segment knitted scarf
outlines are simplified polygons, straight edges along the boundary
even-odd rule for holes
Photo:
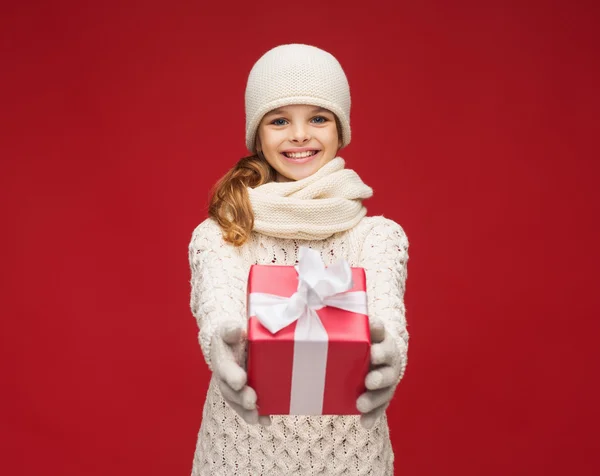
[[[269,182],[248,191],[254,214],[254,231],[279,238],[312,239],[324,239],[334,234],[354,227],[366,214],[366,210],[361,201],[372,196],[372,189],[363,182],[355,171],[345,168],[345,161],[340,157],[336,157],[311,176],[297,181],[287,182]]]

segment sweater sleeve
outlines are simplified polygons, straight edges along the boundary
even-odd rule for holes
[[[188,252],[191,275],[191,287],[190,306],[199,328],[199,340],[204,357],[208,366],[212,370],[210,355],[211,339],[219,323],[228,320],[237,321],[243,326],[247,325],[246,310],[246,297],[247,273],[240,257],[233,246],[225,242],[222,238],[220,227],[213,220],[209,219],[201,223],[193,232]]]
[[[396,364],[399,364],[401,369],[399,381],[403,377],[406,367],[409,336],[405,316],[404,294],[407,275],[408,249],[409,245],[407,237],[401,226],[389,219],[381,218],[376,223],[368,234],[363,244],[361,253],[360,266],[365,269],[367,281],[368,305],[369,315],[382,321],[387,331],[394,339],[398,350]]]

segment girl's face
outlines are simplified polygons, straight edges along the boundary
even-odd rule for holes
[[[257,150],[261,151],[268,163],[274,168],[277,173],[276,181],[294,181],[305,178],[313,174],[336,156],[341,144],[334,113],[320,107],[308,105],[289,105],[271,111],[264,116],[258,128],[257,140]]]

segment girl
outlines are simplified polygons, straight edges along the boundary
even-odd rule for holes
[[[344,71],[332,55],[311,45],[281,45],[265,53],[251,69],[246,88],[246,144],[252,155],[239,161],[215,186],[208,218],[195,229],[188,251],[192,275],[191,308],[199,327],[199,339],[206,362],[213,373],[204,409],[192,470],[193,476],[266,475],[393,475],[393,457],[385,411],[406,368],[408,340],[403,299],[407,274],[408,240],[401,226],[383,217],[367,217],[362,201],[372,195],[372,191],[345,163],[337,151],[350,143],[350,91]],[[371,358],[372,368],[365,380],[367,391],[356,400],[360,416],[258,416],[255,391],[247,385],[245,368],[246,288],[249,269],[252,264],[296,265],[300,245],[319,251],[326,266],[344,258],[351,266],[365,268],[372,344]]]

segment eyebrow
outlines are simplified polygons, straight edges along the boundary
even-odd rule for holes
[[[277,108],[267,113],[266,116],[269,116],[279,114],[283,114],[286,112],[285,108]],[[312,113],[316,113],[323,112],[330,113],[332,112],[322,107],[315,107],[312,111]]]

